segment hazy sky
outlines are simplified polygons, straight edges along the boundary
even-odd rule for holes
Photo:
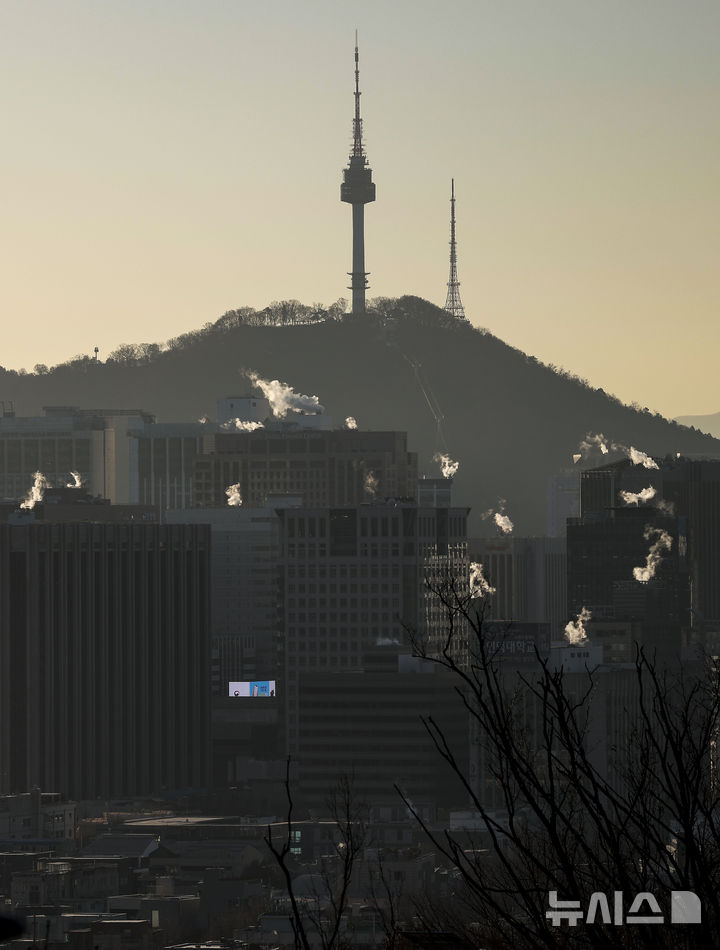
[[[351,263],[351,210],[338,199],[351,134],[354,30],[359,29],[365,134],[378,200],[366,208],[366,259],[373,297],[413,293],[443,305],[446,293],[450,178],[456,177],[458,261],[462,297],[469,320],[533,355],[571,370],[626,400],[672,415],[720,410],[718,383],[719,222],[720,6],[716,0],[411,0],[263,0],[3,0],[0,4],[0,86],[2,99],[0,297],[3,321],[1,364],[14,368],[56,363],[99,345],[101,358],[122,342],[161,341],[214,320],[228,309],[288,298],[328,304],[345,295]]]

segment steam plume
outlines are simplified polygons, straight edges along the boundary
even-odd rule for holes
[[[374,498],[376,496],[379,482],[373,470],[369,470],[365,475],[364,482],[364,489],[365,493]]]
[[[655,461],[644,452],[632,446],[627,446],[622,443],[617,443],[607,440],[602,433],[598,434],[588,433],[579,446],[579,452],[572,456],[575,464],[580,458],[587,458],[592,451],[598,447],[604,456],[610,451],[623,453],[635,465],[641,465],[648,469],[658,469],[659,467]]]
[[[204,415],[198,419],[198,423],[203,424],[208,424],[209,420],[208,416]]]
[[[674,517],[676,510],[675,505],[672,501],[668,501],[663,498],[656,503],[656,507],[661,511],[665,513],[671,517]]]
[[[279,418],[284,418],[289,411],[298,412],[308,411],[313,413],[324,412],[324,407],[320,405],[317,395],[309,396],[297,393],[287,384],[278,380],[267,380],[259,376],[256,372],[247,370],[243,372],[254,385],[260,388],[270,404],[273,415]]]
[[[569,643],[575,645],[583,643],[588,639],[588,635],[584,625],[591,619],[591,612],[585,607],[583,607],[577,617],[576,621],[570,621],[565,628],[565,637]]]
[[[644,503],[654,498],[657,492],[653,486],[649,486],[637,492],[632,492],[625,490],[619,491],[619,496],[626,505],[635,505],[639,507],[640,503]]]
[[[484,576],[482,563],[476,562],[471,562],[469,566],[469,581],[470,597],[474,599],[494,594],[496,590],[488,581]]]
[[[494,515],[494,520],[496,524],[505,535],[513,532],[514,525],[510,518],[506,515],[497,511]]]
[[[434,455],[433,460],[441,463],[441,470],[444,478],[453,478],[459,468],[459,462],[454,460],[447,454],[438,452]]]
[[[41,503],[44,497],[45,491],[52,486],[45,476],[41,472],[36,471],[33,477],[34,481],[32,486],[28,492],[25,500],[21,503],[20,508],[30,510],[34,508],[36,504]]]
[[[82,479],[80,475],[77,471],[71,471],[70,474],[73,479],[73,482],[68,482],[65,487],[72,488],[81,488],[83,484]]]
[[[579,448],[582,457],[586,457],[595,448],[599,448],[603,455],[609,452],[607,441],[602,433],[598,434],[587,433],[585,440],[580,443]]]
[[[242,505],[242,498],[240,490],[241,487],[239,482],[228,487],[225,491],[225,493],[228,498],[228,506],[238,507]]]
[[[347,429],[354,430],[358,428],[356,419],[352,416],[348,416],[345,420],[345,428]]]
[[[648,469],[659,469],[658,465],[654,460],[645,453],[631,446],[626,452],[627,452],[633,464],[642,466]]]
[[[227,429],[235,429],[235,430],[251,432],[265,427],[262,422],[242,420],[237,417],[222,424],[222,428]]]
[[[644,533],[645,540],[653,542],[647,555],[645,567],[634,567],[633,572],[634,579],[642,583],[646,583],[655,576],[656,571],[662,559],[663,553],[671,550],[672,544],[672,538],[667,532],[661,529],[646,526]]]
[[[498,509],[491,508],[481,514],[483,521],[492,516],[497,527],[501,530],[503,534],[510,534],[514,529],[514,524],[510,518],[505,513],[505,499],[498,499]]]

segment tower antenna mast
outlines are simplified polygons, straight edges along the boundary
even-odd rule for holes
[[[352,303],[352,313],[355,315],[365,313],[365,295],[368,284],[365,268],[364,241],[364,205],[375,200],[375,185],[372,181],[372,173],[365,155],[362,139],[362,121],[360,111],[359,58],[357,35],[356,30],[355,41],[355,84],[354,97],[355,103],[353,125],[353,143],[348,165],[343,172],[343,180],[341,184],[341,201],[352,204],[353,246],[351,279]]]
[[[444,309],[458,319],[465,319],[465,314],[460,295],[460,285],[457,275],[456,237],[455,232],[455,208],[454,179],[451,179],[451,214],[450,237],[450,269],[447,296]]]
[[[355,37],[355,90],[354,94],[355,104],[355,111],[353,123],[353,150],[352,155],[355,157],[363,157],[362,132],[362,121],[360,111],[360,98],[361,94],[359,86],[359,54],[357,32],[356,30]]]

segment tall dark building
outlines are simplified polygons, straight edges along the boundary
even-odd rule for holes
[[[77,799],[115,797],[207,784],[209,721],[209,527],[137,523],[58,523],[46,522],[0,525],[0,791],[23,791],[37,785]]]
[[[366,802],[387,802],[396,800],[395,784],[415,801],[430,801],[442,807],[464,804],[467,794],[450,770],[444,768],[420,717],[431,717],[440,726],[463,771],[467,773],[469,746],[469,715],[455,689],[458,679],[431,661],[423,660],[390,643],[373,647],[364,656],[359,670],[301,672],[299,679],[299,699],[297,711],[298,757],[301,799],[317,808],[323,806],[341,774],[353,776],[353,793]]]
[[[669,459],[649,469],[623,460],[584,472],[581,481],[581,515],[567,524],[568,614],[574,618],[584,607],[591,612],[591,640],[601,633],[597,624],[632,624],[637,639],[667,656],[676,657],[687,643],[693,623],[691,604],[703,599],[702,589],[693,582],[693,576],[703,577],[708,570],[712,573],[713,560],[691,540],[702,529],[700,509],[690,521],[688,502],[690,486],[699,474],[690,463]],[[712,508],[708,506],[706,518],[713,519]]]
[[[277,745],[281,733],[278,703],[270,696],[253,698],[249,688],[247,699],[232,699],[239,681],[247,686],[256,681],[274,681],[283,674],[277,665],[281,657],[277,641],[278,631],[279,541],[280,521],[275,509],[226,505],[222,508],[167,511],[164,515],[169,523],[209,524],[212,541],[211,574],[211,683],[213,785],[245,783],[248,779],[247,766],[248,759],[270,759],[283,756]]]
[[[348,167],[344,169],[341,187],[341,201],[352,204],[353,236],[353,253],[351,279],[352,301],[352,314],[361,314],[365,312],[365,295],[367,287],[367,273],[365,269],[364,230],[364,205],[375,200],[375,185],[372,181],[372,173],[364,150],[362,138],[362,120],[360,114],[359,64],[357,40],[356,34],[355,57],[355,111],[353,123],[353,146],[350,154]]]
[[[392,690],[397,671],[384,673],[380,682],[363,678],[368,653],[383,645],[395,646],[395,652],[411,652],[411,630],[430,652],[438,651],[447,633],[447,614],[432,588],[452,579],[461,589],[468,577],[466,528],[468,508],[419,506],[415,502],[389,503],[340,508],[290,508],[278,512],[281,518],[282,583],[282,631],[286,670],[278,694],[284,705],[287,728],[287,751],[299,765],[301,794],[315,795],[321,803],[330,788],[322,783],[341,769],[334,757],[335,737],[321,753],[322,740],[314,737],[302,710],[319,701],[318,687],[324,675],[328,678],[327,688],[337,702],[346,679],[335,679],[335,674],[357,675],[358,697],[365,696],[370,703],[373,690]],[[398,689],[421,690],[423,681],[435,688],[440,681],[430,676],[398,680]],[[365,751],[357,759],[358,779],[360,770],[369,767]],[[349,705],[342,715],[355,715],[358,707]]]

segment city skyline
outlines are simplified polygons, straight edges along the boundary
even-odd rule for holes
[[[488,3],[378,5],[272,2],[249,17],[238,5],[185,0],[148,9],[138,2],[98,6],[77,0],[58,8],[45,3],[14,5],[1,12],[7,124],[3,161],[8,194],[4,216],[2,302],[6,323],[2,363],[9,368],[53,364],[99,347],[101,359],[123,342],[160,342],[216,319],[226,310],[289,298],[328,304],[348,293],[352,231],[336,185],[351,143],[354,31],[357,27],[362,61],[363,133],[381,187],[365,228],[369,297],[415,294],[442,306],[447,289],[449,181],[456,179],[458,272],[467,319],[544,361],[564,367],[625,400],[671,415],[717,412],[712,359],[719,332],[713,320],[718,284],[713,252],[718,208],[713,185],[717,132],[706,119],[717,109],[717,65],[713,41],[720,14],[710,3],[611,5],[596,10],[558,2],[540,11],[524,1],[500,10]]]

